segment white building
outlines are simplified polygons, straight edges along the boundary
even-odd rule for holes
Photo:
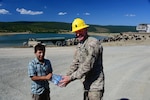
[[[139,32],[146,33],[150,33],[150,24],[139,24],[136,28],[137,31]]]

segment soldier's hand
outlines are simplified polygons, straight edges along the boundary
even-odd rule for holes
[[[66,87],[67,85],[70,81],[70,77],[68,76],[62,76],[62,80],[59,82],[58,86],[62,87]]]

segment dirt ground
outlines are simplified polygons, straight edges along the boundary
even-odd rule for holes
[[[124,98],[127,100],[150,100],[149,92],[150,76],[149,77],[150,70],[150,66],[149,68],[150,62],[150,41],[148,40],[140,41],[126,41],[116,42],[102,43],[104,50],[104,56],[103,54],[104,61],[105,83],[105,89],[104,100],[120,100]],[[30,79],[28,76],[27,71],[28,62],[34,58],[33,48],[0,48],[0,52],[1,56],[0,57],[0,100],[31,100]],[[46,47],[46,58],[50,59],[52,63],[53,69],[55,74],[65,75],[73,58],[74,51],[76,46],[70,47]],[[51,100],[83,100],[83,88],[81,83],[78,79],[67,86],[68,87],[62,88],[57,86],[50,82],[51,94]]]

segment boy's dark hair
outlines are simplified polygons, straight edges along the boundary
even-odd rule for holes
[[[41,50],[45,52],[45,46],[39,43],[34,47],[34,53],[35,53],[39,50]]]

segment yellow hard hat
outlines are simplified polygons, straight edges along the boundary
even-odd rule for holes
[[[73,20],[75,21],[72,22],[72,32],[75,32],[84,28],[90,27],[88,26],[90,25],[86,25],[83,19],[77,18]]]

